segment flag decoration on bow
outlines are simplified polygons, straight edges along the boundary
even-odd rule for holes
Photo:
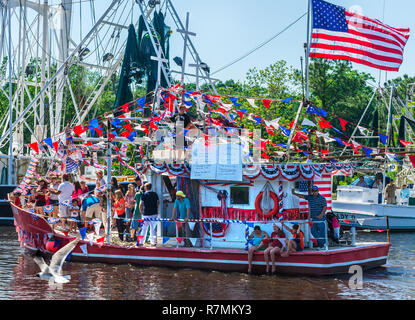
[[[346,60],[361,64],[381,70],[392,71],[398,71],[403,59],[404,48],[409,37],[409,28],[393,28],[383,23],[376,19],[373,19],[351,12],[340,6],[335,5],[322,0],[312,0],[312,31],[309,57],[342,60]]]

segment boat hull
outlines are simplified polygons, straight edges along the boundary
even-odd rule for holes
[[[361,229],[383,230],[387,229],[387,224],[386,215],[389,219],[389,229],[396,232],[405,231],[415,231],[415,207],[410,206],[379,204],[353,203],[338,201],[333,201],[333,212],[341,219],[340,223],[345,226],[349,226],[352,224]],[[345,219],[349,223],[344,222]]]
[[[70,260],[74,261],[90,263],[132,264],[146,266],[181,268],[188,268],[236,272],[247,272],[247,251],[242,250],[199,248],[144,247],[127,247],[110,244],[99,245],[95,243],[91,244],[87,241],[80,241],[73,251]],[[293,254],[288,257],[277,257],[276,265],[278,273],[305,275],[329,275],[348,272],[351,265],[359,265],[366,269],[380,266],[386,264],[390,243],[377,243],[375,244],[361,244],[354,247],[331,249],[327,251],[306,251]],[[47,235],[52,233],[57,240],[61,240],[61,247],[73,239],[54,232],[50,226],[44,219],[12,205],[15,223],[21,245],[31,252],[39,250],[50,256],[50,252],[46,250]],[[262,252],[258,252],[254,255],[253,268],[253,273],[261,274],[265,273],[265,260]],[[80,248],[86,244],[86,252]]]

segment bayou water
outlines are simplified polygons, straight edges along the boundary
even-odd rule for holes
[[[349,289],[349,275],[317,277],[295,276],[263,276],[223,272],[134,266],[130,265],[89,264],[73,262],[65,263],[62,273],[71,275],[71,281],[66,284],[51,284],[34,276],[40,270],[30,256],[20,247],[14,227],[0,227],[0,300],[174,300],[275,300],[284,299],[313,300],[317,299],[338,300],[350,299],[369,300],[415,300],[415,233],[391,233],[391,246],[387,265],[363,272],[363,289]],[[358,241],[386,241],[386,233],[376,232],[359,232]]]

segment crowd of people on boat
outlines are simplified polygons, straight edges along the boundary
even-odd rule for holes
[[[96,218],[101,220],[105,230],[107,230],[107,202],[106,183],[101,170],[96,172],[96,179],[87,179],[70,182],[70,175],[64,174],[60,177],[56,175],[52,175],[46,178],[40,178],[36,185],[29,189],[28,194],[24,196],[17,191],[10,194],[10,200],[17,206],[27,209],[31,209],[37,214],[53,219],[49,220],[54,228],[76,232],[78,228],[86,227],[92,230],[91,221]],[[121,241],[136,241],[137,237],[138,222],[142,215],[157,214],[157,208],[151,207],[147,198],[158,198],[155,192],[148,195],[151,191],[151,183],[146,181],[142,182],[142,178],[137,176],[134,183],[130,183],[125,193],[115,177],[111,178],[110,198],[112,216],[111,225],[118,230],[118,234]],[[89,190],[86,180],[92,180],[95,184],[93,190]],[[141,200],[146,202],[140,207]]]
[[[26,196],[16,191],[10,194],[10,199],[15,205],[27,209],[31,209],[36,213],[47,218],[53,218],[50,223],[53,224],[53,228],[75,232],[80,228],[94,229],[92,223],[95,218],[100,219],[106,233],[107,230],[107,203],[106,182],[103,177],[103,173],[100,169],[96,174],[96,179],[91,179],[96,186],[90,191],[85,180],[70,182],[70,175],[64,174],[60,177],[53,175],[39,180],[38,185],[31,188]],[[152,190],[152,184],[141,177],[137,176],[134,183],[129,183],[125,191],[115,177],[111,177],[111,223],[112,229],[116,228],[120,240],[128,242],[137,241],[137,245],[143,245],[146,240],[146,236],[149,230],[149,239],[150,245],[156,246],[156,219],[159,211],[160,201],[157,193]],[[185,238],[184,246],[192,246],[189,238],[191,233],[188,222],[190,215],[190,201],[182,191],[177,191],[175,195],[175,200],[171,218],[185,220],[178,231],[179,235]]]
[[[385,187],[385,200],[386,204],[396,204],[405,205],[405,206],[409,205],[410,191],[407,184],[402,184],[399,194],[399,202],[397,198],[396,193],[398,188],[395,183],[393,179],[390,179],[389,183]],[[378,189],[378,204],[383,203],[382,198],[383,200],[383,184],[382,179],[378,177],[371,187],[373,189]],[[358,181],[356,185],[357,186],[365,188],[369,188],[369,186],[364,179],[364,176],[360,176]]]

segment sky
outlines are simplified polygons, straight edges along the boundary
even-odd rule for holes
[[[183,22],[185,21],[186,12],[190,12],[189,30],[196,33],[192,40],[196,47],[202,60],[209,65],[212,73],[238,58],[284,29],[307,11],[308,0],[258,0],[254,1],[242,0],[215,0],[203,1],[173,0],[175,7]],[[307,30],[306,26],[307,15],[289,29],[266,45],[235,64],[211,76],[224,81],[230,79],[244,81],[247,71],[252,68],[262,69],[279,60],[286,60],[288,64],[300,70],[300,57],[305,55],[303,45],[306,41]],[[409,27],[412,34],[415,30],[415,20],[413,16],[415,9],[415,0],[329,0],[329,2],[351,9],[358,10],[367,17],[378,19],[393,27]],[[353,67],[360,71],[372,74],[374,78],[382,83],[387,79],[395,78],[404,74],[415,76],[415,41],[411,35],[405,48],[404,60],[399,72],[383,72],[380,75],[379,70],[353,63]],[[182,41],[172,42],[179,37],[173,22],[171,24],[173,31],[171,46],[171,57],[183,55],[183,46]],[[168,17],[167,22],[172,21]]]
[[[171,0],[184,24],[186,13],[190,13],[189,30],[197,34],[191,39],[199,53],[201,60],[209,65],[212,77],[224,81],[231,79],[244,81],[248,70],[252,68],[263,69],[279,60],[286,60],[289,66],[300,69],[300,57],[305,55],[303,46],[307,38],[306,16],[280,35],[261,48],[235,64],[217,73],[215,71],[235,60],[281,31],[307,12],[308,0],[176,0]],[[410,28],[413,33],[415,29],[415,20],[413,16],[415,11],[415,0],[326,0],[332,3],[342,6],[349,10],[356,10],[367,17],[380,20],[393,27],[399,28]],[[411,35],[405,49],[404,60],[399,72],[380,72],[376,69],[353,63],[353,67],[360,71],[369,73],[382,84],[387,79],[395,78],[404,74],[415,76],[415,41]],[[165,23],[171,27],[173,32],[170,43],[170,58],[183,56],[183,41],[172,18],[168,14]],[[74,0],[74,15],[71,33],[76,37],[79,33],[79,19],[76,15],[80,0]],[[96,17],[103,13],[111,0],[95,0]],[[84,34],[89,30],[89,14],[85,12],[82,19]],[[137,5],[131,21],[138,22],[139,11]],[[87,8],[91,3],[86,0],[81,0],[82,5]],[[186,67],[186,72],[194,72],[194,68]],[[62,0],[50,0],[50,3],[57,3]],[[174,61],[170,65],[175,66]],[[186,82],[192,79],[187,78]]]

